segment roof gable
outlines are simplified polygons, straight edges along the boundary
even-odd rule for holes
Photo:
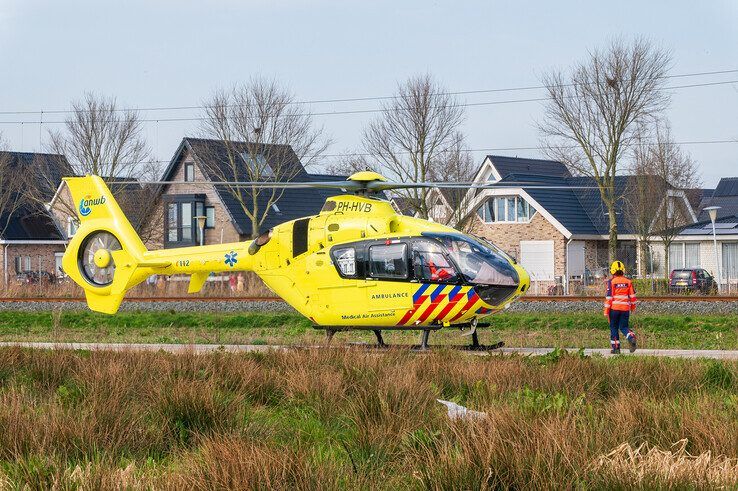
[[[501,179],[511,174],[523,174],[533,176],[568,177],[572,176],[564,164],[558,161],[538,159],[488,155],[485,160],[489,162],[497,172]]]
[[[267,210],[267,215],[259,230],[263,231],[290,220],[318,214],[325,201],[329,197],[344,194],[340,189],[307,188],[299,189],[284,189],[276,202],[277,206]],[[181,164],[186,150],[190,151],[206,178],[214,182],[221,181],[221,176],[226,175],[231,179],[229,169],[221,170],[214,166],[228,164],[228,149],[222,141],[188,137],[184,138],[164,173],[162,181],[170,181]],[[346,176],[322,174],[310,174],[303,167],[294,151],[287,145],[263,145],[265,157],[279,158],[281,162],[292,167],[285,173],[292,177],[289,181],[295,182],[346,181]],[[243,236],[251,236],[251,221],[236,198],[224,185],[213,184],[218,196],[229,214],[238,233]],[[260,210],[266,210],[271,199],[271,190],[265,189],[257,193],[257,205]],[[242,161],[244,172],[239,172],[231,178],[242,182],[251,180],[245,170],[246,162]],[[245,142],[230,142],[237,152],[247,152],[249,144]],[[246,201],[250,200],[249,190],[244,190]]]

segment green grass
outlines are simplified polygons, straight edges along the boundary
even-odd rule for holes
[[[298,314],[282,313],[238,313],[124,312],[111,316],[85,311],[53,312],[16,312],[2,311],[0,315],[0,341],[105,342],[251,344],[311,344],[324,342],[324,332],[312,328],[311,322]],[[540,314],[503,313],[488,318],[493,326],[480,331],[482,342],[492,343],[502,339],[509,346],[587,347],[608,347],[609,329],[606,319],[598,313]],[[638,313],[632,317],[631,326],[638,335],[641,347],[696,349],[738,349],[738,315],[656,315]],[[459,336],[458,330],[446,329],[431,335],[434,344],[466,344],[469,338]],[[385,331],[385,340],[393,345],[417,343],[417,331]],[[338,332],[334,342],[374,342],[372,332]]]
[[[738,483],[738,365],[734,362],[645,358],[607,359],[561,353],[536,359],[519,356],[478,357],[443,349],[420,355],[404,350],[295,350],[240,354],[224,353],[174,355],[166,353],[53,351],[0,347],[0,489],[409,489],[733,489]],[[452,422],[437,398],[448,399],[486,414],[486,418]],[[688,451],[665,456],[663,452],[679,448]],[[663,451],[651,459],[647,449]]]

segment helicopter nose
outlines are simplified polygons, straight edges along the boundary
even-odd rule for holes
[[[524,294],[528,290],[530,286],[530,277],[526,270],[519,264],[515,264],[514,266],[518,276],[518,286],[516,292],[516,296],[520,296]]]

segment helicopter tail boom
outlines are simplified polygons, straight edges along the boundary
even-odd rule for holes
[[[126,292],[152,275],[191,274],[189,293],[200,291],[211,272],[234,270],[242,271],[251,269],[251,261],[246,249],[249,243],[220,244],[195,248],[189,247],[149,251],[119,206],[105,182],[98,176],[64,178],[69,190],[79,222],[79,228],[69,242],[62,261],[64,272],[84,290],[89,307],[95,311],[112,314],[117,311]]]

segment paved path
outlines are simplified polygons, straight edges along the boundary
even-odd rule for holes
[[[164,351],[174,353],[244,352],[263,352],[273,350],[285,350],[297,348],[316,348],[321,346],[308,346],[304,347],[279,345],[228,345],[206,344],[168,344],[120,343],[61,343],[39,342],[0,342],[0,348],[17,346],[40,349],[64,349],[102,351]],[[734,360],[738,360],[738,350],[688,350],[666,349],[639,349],[633,355],[624,350],[622,356],[653,356],[675,358],[704,358]],[[551,352],[554,348],[501,348],[488,353],[518,354],[533,356],[540,356]],[[609,349],[584,349],[585,355],[597,355],[605,357],[618,356],[609,354]],[[580,350],[570,347],[568,351],[575,353]],[[480,355],[488,352],[475,352]]]

